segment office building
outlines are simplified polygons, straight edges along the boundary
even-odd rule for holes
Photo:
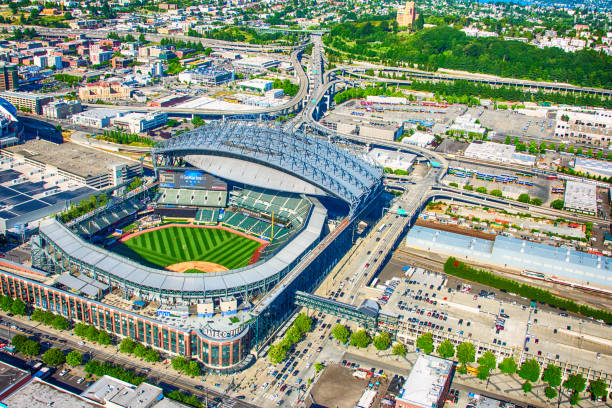
[[[56,119],[64,119],[70,116],[82,112],[82,107],[81,102],[77,100],[57,100],[44,105],[42,111],[44,116],[49,118]]]
[[[0,93],[0,97],[5,99],[20,110],[34,113],[39,115],[42,114],[42,107],[53,100],[53,97],[36,94],[32,93],[24,92],[7,91]]]
[[[18,71],[16,65],[4,62],[0,62],[0,91],[5,91],[14,89],[18,87]]]
[[[106,83],[88,84],[79,88],[79,99],[86,101],[107,100],[130,99],[133,91],[133,88],[117,82]]]
[[[133,112],[120,116],[115,117],[111,121],[114,125],[128,130],[132,133],[141,133],[163,125],[167,122],[167,113],[159,111],[158,112],[138,113]]]
[[[91,127],[101,129],[110,126],[112,119],[120,115],[120,112],[116,110],[107,108],[99,108],[97,109],[91,109],[80,113],[73,116],[72,119],[74,124],[86,127]]]

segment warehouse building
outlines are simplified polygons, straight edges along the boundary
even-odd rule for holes
[[[398,395],[395,406],[397,408],[439,408],[443,407],[447,395],[452,381],[454,369],[453,361],[425,354],[418,357],[410,373]]]
[[[256,78],[258,79],[253,79],[239,82],[238,85],[243,89],[253,90],[261,92],[265,92],[271,90],[273,85],[273,81],[269,80],[262,79]]]
[[[243,59],[239,59],[232,62],[233,66],[239,69],[250,71],[261,71],[276,67],[280,64],[279,60],[273,58],[259,57],[251,57]]]
[[[576,157],[573,168],[576,172],[580,172],[587,175],[597,177],[601,176],[605,178],[612,177],[612,162],[581,157]]]
[[[93,109],[82,112],[73,116],[72,120],[74,124],[86,127],[90,127],[100,129],[110,126],[112,119],[120,115],[120,112],[116,110],[107,108],[100,108],[98,109]]]
[[[2,154],[18,162],[24,162],[42,170],[46,172],[55,173],[69,180],[73,180],[90,187],[100,189],[118,185],[136,176],[141,175],[143,170],[142,165],[139,161],[133,160],[120,156],[85,147],[69,142],[58,144],[42,140],[29,140],[25,144],[3,149]]]
[[[409,172],[413,165],[416,158],[416,155],[408,153],[384,149],[374,148],[367,154],[368,158],[372,159],[377,165],[395,170],[401,170]]]
[[[510,271],[531,278],[567,285],[578,286],[607,293],[612,293],[612,258],[578,251],[571,249],[532,242],[520,239],[502,236],[497,236],[493,242],[464,235],[418,226],[414,226],[408,233],[406,239],[406,246],[417,250],[435,253],[445,256],[452,256],[464,261],[505,268]]]
[[[596,185],[593,183],[577,181],[572,180],[568,180],[565,187],[564,204],[564,209],[571,211],[593,215],[597,215],[597,200]]]
[[[216,86],[224,83],[234,81],[234,72],[222,69],[206,68],[197,68],[197,69],[180,72],[178,78],[180,82],[190,84],[195,83],[208,86]]]
[[[118,116],[112,119],[111,121],[113,125],[129,130],[132,133],[139,133],[146,132],[157,127],[164,125],[167,121],[168,115],[164,112],[159,111],[155,112],[141,113],[134,112],[128,113],[122,116]]]
[[[494,162],[517,164],[528,166],[535,166],[535,156],[522,153],[516,152],[516,146],[484,141],[486,142],[471,142],[464,152],[464,157]]]

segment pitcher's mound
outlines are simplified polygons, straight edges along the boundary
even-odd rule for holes
[[[199,261],[188,261],[169,265],[164,269],[175,272],[202,272],[207,273],[225,271],[229,269],[221,265],[215,263]]]

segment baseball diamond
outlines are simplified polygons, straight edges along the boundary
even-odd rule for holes
[[[146,231],[117,244],[112,250],[117,253],[152,267],[165,267],[176,264],[192,261],[203,261],[220,265],[227,269],[235,269],[249,265],[256,250],[260,247],[261,243],[255,240],[218,228],[202,228],[186,226],[173,226]]]

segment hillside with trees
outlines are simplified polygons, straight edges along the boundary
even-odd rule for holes
[[[344,58],[369,60],[397,66],[417,66],[421,69],[432,71],[443,68],[490,74],[507,77],[535,80],[565,82],[578,85],[612,89],[612,57],[592,50],[584,50],[573,53],[567,53],[557,48],[540,49],[535,46],[516,41],[506,41],[500,38],[481,38],[469,37],[463,32],[449,26],[442,26],[424,29],[413,34],[399,31],[395,22],[383,21],[369,21],[365,22],[347,22],[336,25],[324,38],[325,44],[332,48],[329,52],[337,58],[340,52]]]

